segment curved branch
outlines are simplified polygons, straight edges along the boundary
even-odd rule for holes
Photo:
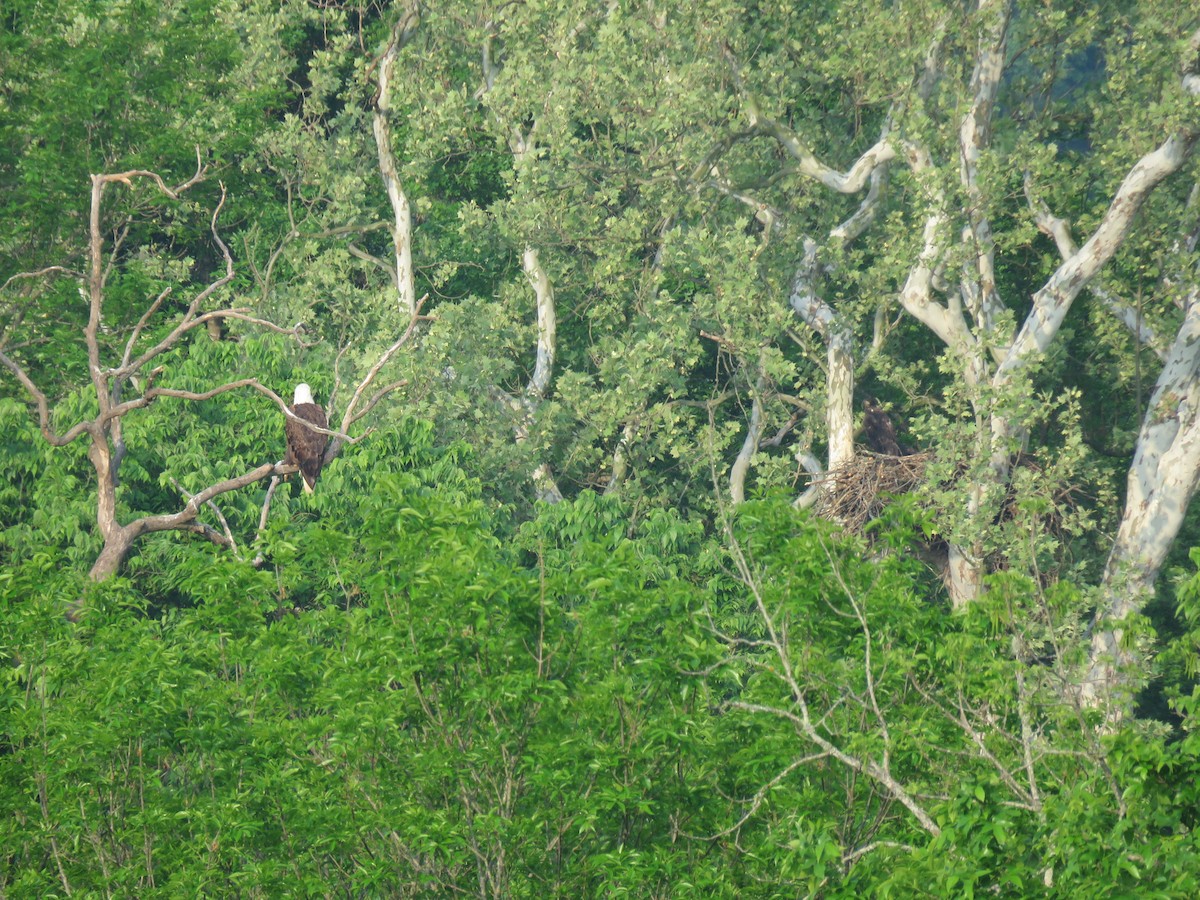
[[[1089,286],[1090,292],[1105,305],[1133,334],[1138,341],[1152,350],[1162,361],[1166,361],[1168,351],[1156,332],[1144,322],[1137,309],[1120,300],[1101,285],[1093,284]],[[1064,262],[1076,255],[1079,249],[1070,232],[1070,228],[1066,221],[1052,213],[1044,201],[1034,196],[1031,175],[1027,172],[1024,179],[1026,195],[1037,226],[1042,233],[1053,239]]]
[[[282,475],[293,474],[298,471],[298,467],[277,462],[264,464],[239,476],[223,480],[191,495],[183,509],[174,513],[149,516],[136,520],[125,528],[133,531],[134,536],[170,530],[176,530],[195,519],[201,506],[206,504],[216,496],[245,487],[272,475]]]
[[[207,500],[207,505],[215,514],[223,527],[223,536],[207,525],[202,523],[192,523],[186,530],[193,530],[217,544],[228,547],[237,559],[242,559],[228,522],[214,500]],[[194,495],[180,484],[177,479],[171,477],[170,482],[184,497],[190,501]]]
[[[767,386],[767,377],[760,367],[760,374],[754,389],[754,394],[751,404],[751,411],[747,426],[747,432],[742,446],[731,469],[729,478],[731,501],[736,505],[743,503],[745,499],[745,480],[754,456],[758,451],[764,428],[763,415],[763,395]]]
[[[20,365],[5,353],[0,350],[0,363],[10,370],[30,395],[38,410],[39,428],[47,442],[56,447],[66,446],[88,431],[90,422],[78,422],[60,436],[53,431],[48,400],[45,395],[36,385]]]
[[[398,351],[412,339],[420,322],[428,321],[430,317],[421,315],[420,311],[429,297],[427,293],[415,303],[408,326],[399,338],[383,352],[356,388],[343,414],[340,427],[341,433],[337,433],[326,449],[325,462],[331,461],[337,455],[344,443],[353,443],[346,433],[351,425],[365,416],[386,394],[407,384],[406,380],[396,382],[382,389],[370,398],[367,404],[361,411],[357,407],[364,393],[371,385],[379,373]]]
[[[78,278],[83,274],[62,266],[54,266],[49,266],[33,272],[23,272],[12,275],[0,286],[0,292],[4,291],[14,282],[19,280],[39,278],[49,274],[60,274]]]
[[[1032,308],[996,376],[997,384],[1006,382],[1036,354],[1045,352],[1056,335],[1076,296],[1103,268],[1124,242],[1143,203],[1161,182],[1182,168],[1190,157],[1200,134],[1196,128],[1185,128],[1170,136],[1160,145],[1140,158],[1124,178],[1096,229],[1086,243],[1062,263],[1042,288],[1034,295]],[[1185,63],[1183,90],[1194,96],[1200,96],[1200,66],[1195,57],[1200,45],[1200,28],[1189,39],[1190,56]]]

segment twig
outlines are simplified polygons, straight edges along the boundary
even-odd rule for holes
[[[344,443],[354,443],[356,439],[350,439],[345,433],[353,423],[360,419],[386,394],[407,384],[406,380],[396,382],[376,393],[369,401],[365,409],[358,411],[358,404],[364,392],[373,382],[380,371],[391,359],[414,335],[420,322],[428,321],[430,317],[422,315],[421,311],[429,295],[425,294],[415,305],[408,325],[402,335],[382,354],[356,388],[342,417],[340,433],[334,433],[334,440],[330,442],[325,454],[326,462],[332,460],[340,450]]]
[[[282,480],[279,475],[274,475],[271,479],[264,501],[254,541],[256,543],[260,541],[265,531],[275,491]],[[256,569],[261,567],[265,561],[265,553],[260,549],[251,564]]]
[[[226,519],[213,499],[207,499],[206,504],[215,514],[223,527],[225,538],[231,551],[236,559],[241,560],[242,558],[230,528]],[[171,476],[170,483],[190,502],[195,496],[180,484],[175,478]]]

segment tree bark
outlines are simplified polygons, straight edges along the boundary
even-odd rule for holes
[[[557,343],[557,319],[553,286],[548,274],[541,263],[538,249],[527,245],[522,256],[523,270],[535,294],[538,335],[534,371],[526,387],[523,402],[526,420],[519,433],[527,435],[538,405],[544,400],[553,372]],[[548,464],[542,461],[535,468],[532,474],[537,500],[554,503],[560,502],[563,498]]]
[[[412,215],[409,201],[401,183],[392,146],[390,93],[396,59],[399,51],[412,37],[420,23],[419,5],[415,3],[394,27],[387,47],[378,63],[378,90],[372,122],[379,163],[379,169],[393,212],[392,234],[397,295],[401,311],[411,316],[417,314],[412,248]]]
[[[1151,597],[1162,566],[1183,523],[1184,516],[1200,482],[1200,290],[1193,291],[1190,305],[1159,377],[1138,437],[1136,451],[1127,476],[1127,494],[1122,518],[1101,585],[1101,603],[1095,620],[1088,661],[1080,686],[1081,697],[1092,706],[1115,700],[1120,705],[1130,698],[1120,696],[1126,668],[1135,658],[1123,645],[1122,619],[1140,610]]]
[[[812,239],[804,238],[804,256],[793,278],[789,299],[790,306],[811,329],[826,342],[828,374],[826,397],[827,452],[828,472],[834,473],[854,457],[853,436],[854,432],[853,409],[854,377],[853,335],[836,311],[818,295],[816,287],[819,247]],[[834,489],[833,483],[827,483],[827,489]]]
[[[764,427],[763,416],[763,393],[766,388],[766,378],[760,374],[755,386],[751,406],[751,412],[747,426],[747,435],[731,469],[729,478],[731,502],[735,505],[745,502],[745,481],[751,462],[759,447]]]

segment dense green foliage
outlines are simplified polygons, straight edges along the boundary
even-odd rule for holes
[[[3,573],[3,776],[0,800],[5,892],[17,898],[94,892],[136,896],[468,893],[493,896],[859,896],[1101,896],[1188,896],[1196,890],[1195,790],[1200,761],[1191,728],[1195,699],[1180,702],[1186,738],[1122,731],[1099,744],[1055,692],[1051,669],[1027,693],[1017,686],[1008,630],[997,612],[945,617],[918,573],[894,556],[878,559],[778,499],[746,505],[733,523],[734,544],[705,536],[670,512],[638,516],[617,500],[588,494],[542,512],[514,534],[452,453],[434,451],[428,426],[408,421],[330,475],[337,485],[278,518],[263,543],[272,565],[258,570],[221,552],[183,543],[124,577],[89,588],[57,551],[39,552]],[[836,752],[885,764],[938,823],[932,840],[887,792],[813,743],[795,721],[803,703]],[[1026,771],[1019,737],[1022,715],[1057,755],[1039,755]],[[62,602],[80,590],[95,590],[94,606],[79,627],[61,620]],[[780,657],[755,602],[758,593],[787,652]],[[997,587],[996,608],[1009,608],[1023,592]],[[783,667],[794,670],[802,693],[793,694]],[[903,541],[903,526],[891,522],[886,535]]]
[[[1122,588],[1108,568],[1127,470],[1149,456],[1147,434],[1196,414],[1181,387],[1152,409],[1152,393],[1199,307],[1200,171],[1191,156],[1149,196],[1046,350],[1023,359],[1009,382],[991,378],[1061,256],[1039,204],[1088,239],[1134,163],[1175,133],[1200,146],[1200,108],[1178,83],[1200,48],[1196,10],[1167,0],[852,3],[461,2],[361,4],[286,0],[5,0],[0,22],[0,896],[1194,897],[1200,894],[1200,574],[1196,515],[1161,542],[1154,602],[1134,605],[1120,635],[1141,714],[1110,720],[1077,691],[1106,602]],[[874,495],[866,527],[838,528],[829,507],[797,509],[813,460],[833,459],[838,402],[853,416],[869,396],[887,408],[923,467],[908,496]],[[266,477],[215,496],[174,528],[139,534],[99,573],[114,530],[185,510],[190,497],[281,458],[283,399],[304,380],[337,422],[354,398],[369,406],[310,494]],[[426,319],[401,308],[394,203],[377,139],[386,120],[397,180],[413,213],[413,276]],[[930,309],[972,313],[961,343],[944,339],[903,292],[924,272]],[[883,136],[902,150],[857,190],[827,190]],[[983,588],[953,612],[947,548],[969,549]],[[995,102],[981,103],[977,68],[1002,7],[1006,16]],[[410,23],[381,107],[382,56],[400,20]],[[969,120],[986,105],[989,121],[968,175]],[[847,354],[848,396],[833,391],[836,347]],[[805,316],[805,290],[830,314],[821,327]],[[125,172],[101,197],[88,177]],[[373,369],[412,323],[411,340]]]

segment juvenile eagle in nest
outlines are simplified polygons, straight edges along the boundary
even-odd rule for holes
[[[285,464],[299,466],[305,492],[311,495],[322,468],[329,435],[312,430],[289,416],[285,423],[286,445]],[[295,387],[293,404],[290,408],[293,414],[300,419],[322,428],[328,428],[327,418],[323,409],[316,404],[308,384],[302,383]]]
[[[890,417],[876,401],[867,398],[864,402],[864,436],[867,443],[874,452],[884,455],[903,456],[908,454],[897,441],[895,429]]]

